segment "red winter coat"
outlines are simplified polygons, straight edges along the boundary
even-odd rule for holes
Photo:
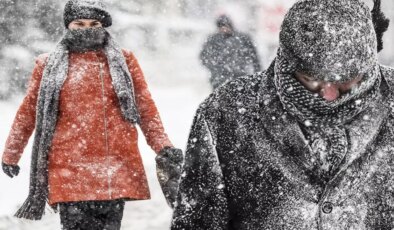
[[[92,51],[84,53],[70,53],[68,75],[60,94],[58,119],[49,154],[49,204],[54,204],[60,202],[96,200],[109,200],[121,198],[136,200],[149,199],[150,195],[146,177],[137,143],[137,128],[123,118],[117,96],[113,88],[107,60],[105,54],[101,51]],[[42,55],[37,59],[27,93],[17,113],[7,140],[2,162],[16,166],[35,127],[37,97],[42,76],[48,55]],[[141,118],[140,126],[148,143],[157,154],[164,146],[172,146],[165,132],[156,107],[152,99],[139,64],[131,52],[123,51],[134,85],[136,102]]]

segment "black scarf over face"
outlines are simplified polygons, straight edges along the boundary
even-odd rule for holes
[[[106,46],[108,42],[109,34],[104,28],[101,27],[99,28],[77,29],[73,30],[67,30],[63,39],[63,43],[67,46],[68,50],[74,52],[84,52],[97,50],[102,49]]]

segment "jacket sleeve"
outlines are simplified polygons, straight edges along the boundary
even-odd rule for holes
[[[140,126],[142,130],[147,142],[156,153],[159,153],[160,150],[165,147],[173,147],[173,145],[165,132],[159,113],[150,93],[142,71],[139,65],[137,60],[132,53],[128,51],[124,51],[126,62],[131,73],[134,86],[135,99],[141,118]]]
[[[227,201],[223,177],[214,142],[214,137],[210,131],[206,121],[201,113],[197,112],[188,141],[185,159],[185,163],[179,188],[177,200],[177,204],[174,210],[171,229],[173,230],[188,229],[216,229],[214,230],[228,229],[229,213],[227,206]]]
[[[214,53],[214,48],[212,44],[212,38],[208,38],[208,40],[204,43],[201,51],[199,57],[201,61],[202,64],[211,71],[214,71],[216,67],[216,64],[214,59],[216,58],[217,54]]]
[[[257,50],[255,45],[251,37],[249,36],[245,36],[245,43],[249,51],[249,55],[253,66],[254,72],[258,72],[261,71],[260,58],[259,58]]]
[[[17,165],[21,157],[31,135],[35,127],[36,112],[36,108],[38,93],[42,76],[46,61],[47,55],[42,55],[37,58],[35,66],[28,86],[26,95],[23,100],[17,112],[12,125],[11,130],[8,136],[5,146],[4,152],[2,157],[2,161],[7,164],[13,165]]]

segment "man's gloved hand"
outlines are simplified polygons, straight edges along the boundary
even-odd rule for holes
[[[179,180],[181,176],[184,158],[181,150],[173,147],[164,147],[155,158],[156,162],[157,176],[164,195],[165,195],[168,204],[173,208],[175,203],[178,190]]]
[[[15,176],[17,176],[19,173],[20,167],[17,165],[11,165],[5,164],[3,161],[2,163],[2,169],[5,174],[12,178]]]

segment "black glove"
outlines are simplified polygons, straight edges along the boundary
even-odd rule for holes
[[[183,155],[181,150],[176,148],[170,147],[164,147],[155,158],[156,162],[157,175],[159,182],[168,204],[173,208],[175,203],[178,189],[179,181],[181,175],[183,164]]]
[[[3,161],[2,163],[2,169],[5,174],[12,178],[15,176],[17,176],[19,173],[20,167],[17,165],[11,165],[5,164]]]

